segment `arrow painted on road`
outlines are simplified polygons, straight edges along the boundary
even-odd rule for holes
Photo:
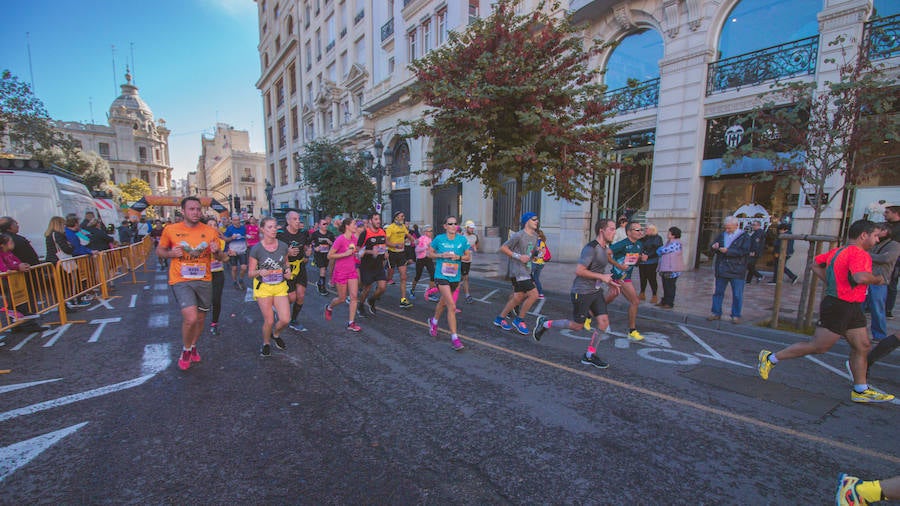
[[[63,378],[57,378],[53,379],[38,381],[23,383],[7,385],[0,387],[0,394],[43,384],[58,381]]]
[[[75,394],[70,395],[5,412],[0,414],[0,422],[18,417],[100,396],[141,385],[166,368],[170,362],[168,344],[145,346],[142,371],[143,376],[130,380]]]
[[[0,448],[0,483],[19,468],[25,465],[51,446],[63,438],[77,431],[89,422],[84,422],[79,424],[62,429],[11,445],[4,448]]]

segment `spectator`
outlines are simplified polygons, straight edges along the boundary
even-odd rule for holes
[[[755,278],[758,282],[763,278],[762,274],[758,271],[756,266],[759,259],[762,255],[765,249],[766,237],[759,220],[754,220],[751,222],[750,245],[750,250],[748,260],[748,269],[746,281],[749,285]]]
[[[88,228],[92,221],[96,220],[95,213],[91,211],[87,211],[83,220],[81,221],[80,226],[83,229]]]
[[[656,251],[663,246],[663,242],[658,233],[657,227],[652,224],[647,224],[644,229],[645,234],[641,241],[643,249],[642,253],[648,258],[638,265],[640,277],[640,287],[639,300],[645,300],[645,289],[649,283],[652,294],[650,301],[651,304],[658,304],[658,299],[657,295],[658,287],[656,273],[658,269],[659,256]]]
[[[739,229],[739,220],[733,216],[727,216],[724,225],[725,230],[717,235],[710,247],[714,255],[715,289],[712,301],[711,315],[706,318],[710,321],[721,319],[725,289],[730,283],[732,293],[731,322],[735,324],[740,322],[742,303],[750,244],[749,235]]]
[[[88,236],[82,233],[80,225],[77,217],[73,216],[67,218],[65,223],[66,227],[65,231],[65,235],[68,241],[74,248],[73,256],[89,255],[94,252],[88,246],[90,240]]]
[[[775,260],[775,270],[777,271],[777,267],[778,260],[781,254],[781,247],[782,241],[780,235],[790,234],[790,225],[786,223],[780,223],[777,227],[778,236],[775,241],[773,253]],[[787,240],[787,244],[784,263],[785,263],[784,272],[785,276],[790,280],[791,284],[795,284],[798,280],[798,276],[787,267],[787,263],[793,254],[794,252],[794,240],[792,239]],[[769,284],[776,284],[776,272],[773,277],[769,282]]]
[[[889,279],[900,254],[900,243],[892,239],[890,224],[879,223],[875,225],[875,233],[880,241],[868,252],[872,259],[872,273],[876,276],[881,275],[885,280]],[[886,311],[887,285],[869,285],[866,302],[871,315],[871,335],[873,340],[877,342],[887,337]]]
[[[101,251],[110,249],[115,240],[107,234],[105,230],[101,225],[98,219],[94,218],[88,222],[87,226],[82,228],[90,235],[90,240],[88,246],[91,250],[97,251]]]
[[[27,320],[12,329],[15,332],[40,332],[50,328],[37,323],[35,319],[37,316],[30,312],[28,301],[22,302],[13,307],[9,307],[6,301],[0,297],[0,303],[2,303],[4,311],[9,319]],[[14,244],[13,238],[10,234],[0,233],[0,273],[10,271],[26,272],[29,269],[30,265],[21,261],[13,252]],[[8,280],[4,279],[3,293],[11,293],[10,287],[7,284]],[[30,286],[27,291],[31,293]],[[26,275],[26,284],[28,278]]]
[[[150,231],[150,225],[144,216],[141,216],[139,221],[136,226],[137,234],[137,243],[143,240],[145,236],[149,235]]]
[[[627,217],[623,215],[617,219],[617,227],[614,238],[612,244],[616,243],[626,238],[627,236],[627,225],[629,221]]]
[[[132,243],[133,237],[133,233],[129,220],[123,220],[122,224],[118,227],[117,231],[119,243],[126,245]]]
[[[36,265],[41,263],[38,255],[32,246],[29,240],[23,236],[19,235],[19,225],[16,220],[8,216],[0,217],[0,233],[4,233],[10,235],[14,243],[13,254],[21,261],[31,265]]]
[[[73,256],[75,255],[75,248],[69,240],[66,234],[66,223],[73,222],[77,227],[78,223],[77,217],[71,217],[67,219],[57,216],[50,219],[47,229],[44,234],[47,254],[46,261],[54,264],[58,263],[60,259],[58,255],[59,252]],[[73,310],[91,305],[79,295],[73,300],[65,302],[66,307]]]
[[[657,306],[663,309],[672,309],[674,306],[674,300],[676,293],[676,282],[683,268],[683,248],[680,240],[682,231],[679,228],[674,226],[669,228],[668,232],[667,243],[663,246],[657,249],[656,253],[659,257],[658,267],[663,287],[663,296],[662,301]]]
[[[896,300],[898,285],[898,281],[900,281],[900,258],[895,264],[888,283],[885,309],[887,319],[894,319],[893,312]],[[886,222],[890,225],[892,238],[896,241],[900,241],[900,205],[896,205],[886,204],[884,214]]]

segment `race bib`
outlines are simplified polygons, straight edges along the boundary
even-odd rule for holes
[[[376,254],[378,255],[382,255],[386,253],[387,251],[387,246],[382,244],[380,245],[376,245],[375,250]]]
[[[441,270],[441,274],[448,277],[456,277],[459,270],[459,264],[455,263],[443,262]]]
[[[180,272],[183,279],[201,279],[205,278],[206,274],[206,264],[182,263]]]
[[[282,271],[278,269],[278,271],[270,273],[261,277],[263,283],[273,285],[279,284],[284,281],[284,276]]]
[[[247,250],[247,245],[245,241],[235,241],[229,244],[229,249],[237,254],[244,254]]]
[[[626,253],[623,265],[630,266],[636,265],[640,258],[640,253]]]

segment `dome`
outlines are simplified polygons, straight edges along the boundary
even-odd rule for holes
[[[149,107],[141,98],[138,93],[138,88],[132,84],[130,72],[126,72],[126,83],[120,86],[123,93],[112,102],[109,111],[109,120],[119,119],[131,121],[136,120],[141,124],[153,123],[153,115],[152,111]]]

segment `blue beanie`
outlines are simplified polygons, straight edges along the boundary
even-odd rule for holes
[[[522,214],[520,221],[520,224],[523,228],[527,221],[528,221],[532,218],[537,216],[535,213],[531,212],[527,212]]]

